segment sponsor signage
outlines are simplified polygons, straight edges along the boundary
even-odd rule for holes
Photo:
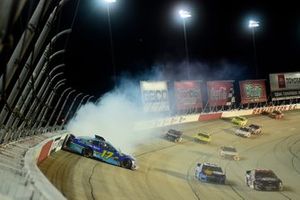
[[[211,106],[218,106],[231,105],[232,101],[234,100],[233,93],[234,92],[233,87],[233,80],[227,80],[223,81],[211,81],[207,82],[208,100],[208,104]]]
[[[240,81],[239,83],[241,99],[241,103],[244,104],[252,103],[265,102],[267,101],[266,88],[265,84],[265,80],[247,80],[243,81]]]
[[[174,82],[175,95],[176,105],[177,110],[197,109],[202,107],[202,101],[201,90],[200,81],[182,81],[178,82]]]
[[[296,72],[294,73],[289,73],[271,74],[269,75],[270,81],[270,87],[272,96],[272,100],[282,100],[300,98],[300,72]]]
[[[148,81],[141,81],[140,84],[144,109],[145,112],[158,112],[169,111],[169,102],[168,93],[167,82],[165,81],[152,81],[154,82]]]

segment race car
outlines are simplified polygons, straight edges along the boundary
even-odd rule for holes
[[[241,126],[245,126],[246,125],[248,121],[247,118],[239,116],[232,118],[231,122],[237,125]]]
[[[195,175],[196,179],[206,182],[212,182],[216,183],[225,184],[226,176],[223,172],[222,168],[216,165],[217,164],[205,163],[198,163],[196,168]]]
[[[194,140],[197,142],[207,143],[211,142],[211,135],[207,133],[199,132],[201,133],[196,133],[198,134],[194,135]]]
[[[66,137],[66,138],[63,145],[63,149],[66,150],[80,154],[83,156],[90,158],[94,158],[105,162],[114,165],[133,170],[137,169],[137,166],[134,158],[131,156],[124,154],[115,148],[101,136],[95,135],[95,137],[81,136],[83,137],[75,137],[75,136],[71,134]]]
[[[175,130],[173,129],[169,129],[166,134],[165,137],[169,140],[173,141],[174,142],[180,142],[182,141],[182,137],[183,133],[180,131]]]
[[[253,189],[258,190],[276,190],[280,191],[283,190],[283,186],[282,182],[275,174],[272,170],[266,169],[254,169],[246,171],[245,179],[246,177],[246,185]]]
[[[241,127],[235,130],[235,134],[239,136],[248,138],[251,137],[251,130],[247,127]]]
[[[284,117],[284,115],[281,111],[275,110],[270,113],[269,114],[270,117],[276,119],[280,119]]]
[[[253,124],[251,124],[247,127],[250,129],[251,134],[252,134],[256,135],[261,134],[262,131],[261,126]]]
[[[222,146],[220,149],[220,156],[224,158],[236,160],[240,160],[240,158],[238,153],[236,149],[237,148],[235,148],[231,146]]]

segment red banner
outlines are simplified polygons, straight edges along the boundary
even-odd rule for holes
[[[244,104],[252,103],[265,102],[267,101],[266,88],[265,84],[265,80],[247,80],[239,82],[241,99],[241,103]]]
[[[176,106],[177,110],[181,110],[194,109],[202,108],[202,101],[201,90],[200,81],[182,81],[178,82],[174,82],[175,96],[176,102]]]
[[[218,106],[231,105],[232,102],[234,102],[234,98],[233,93],[234,95],[233,85],[233,81],[231,80],[228,80],[224,81],[211,81],[207,82],[208,98],[208,104],[211,106]]]
[[[48,141],[42,148],[39,155],[37,162],[38,164],[42,161],[48,157],[50,149],[52,145],[53,141],[51,140],[52,141]]]

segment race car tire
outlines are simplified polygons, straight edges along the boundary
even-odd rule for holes
[[[122,167],[127,169],[131,169],[132,165],[132,163],[130,159],[126,159],[122,161],[121,166]]]
[[[259,190],[259,188],[255,182],[253,183],[253,187],[255,190]]]
[[[235,156],[232,158],[236,161],[239,161],[240,159],[240,157],[239,156]]]
[[[91,149],[87,148],[83,148],[82,150],[82,154],[83,156],[88,158],[92,157],[93,153],[93,151]]]

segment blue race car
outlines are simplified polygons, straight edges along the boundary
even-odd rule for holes
[[[116,149],[108,142],[102,137],[97,135],[96,134],[94,138],[85,136],[86,137],[75,137],[75,136],[71,134],[66,137],[66,138],[64,142],[63,149],[71,151],[77,153],[81,154],[83,156],[90,158],[95,158],[110,164],[114,165],[133,170],[137,169],[137,166],[134,158],[128,155],[126,155],[122,153]]]
[[[225,175],[220,167],[214,164],[208,163],[198,163],[196,168],[195,175],[196,178],[201,181],[208,182],[212,182],[216,183],[225,184],[226,179],[226,175]]]

